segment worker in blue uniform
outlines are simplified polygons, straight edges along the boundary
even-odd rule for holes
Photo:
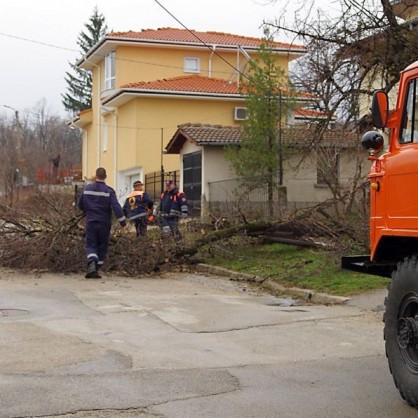
[[[166,189],[161,195],[161,199],[158,208],[158,214],[159,216],[161,229],[163,237],[167,237],[171,235],[181,243],[182,237],[178,226],[180,218],[187,218],[188,214],[188,202],[185,193],[177,187],[173,180],[168,180],[166,183]]]
[[[85,224],[86,238],[85,242],[87,258],[87,269],[86,278],[101,278],[99,271],[105,260],[108,250],[112,220],[112,212],[114,213],[119,222],[122,227],[126,227],[126,220],[122,208],[117,199],[114,189],[106,185],[105,181],[107,177],[106,170],[101,167],[96,170],[95,182],[85,186],[81,195],[78,201],[78,208],[85,212]]]

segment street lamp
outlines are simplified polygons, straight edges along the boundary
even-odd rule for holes
[[[14,108],[8,105],[3,105],[3,107],[8,108],[14,111],[17,116],[18,114],[18,110],[17,110]]]
[[[10,197],[10,205],[13,206],[14,197],[14,193],[15,189],[17,190],[16,201],[20,200],[19,199],[20,189],[20,178],[21,174],[19,169],[20,161],[19,163],[21,140],[20,135],[19,114],[18,110],[8,105],[1,105],[4,107],[13,110],[15,114],[15,121],[14,136],[16,136],[16,152],[13,152],[10,158],[11,167],[11,171],[9,175],[8,185],[6,186],[6,192]]]
[[[20,137],[20,133],[19,114],[18,110],[8,105],[3,104],[2,106],[6,108],[11,109],[15,114],[15,128],[17,144],[16,145],[17,150],[20,151],[21,144]]]

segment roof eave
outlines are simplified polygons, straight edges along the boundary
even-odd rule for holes
[[[226,100],[240,100],[245,101],[245,96],[238,94],[212,93],[213,92],[197,92],[183,91],[161,90],[139,89],[122,89],[113,95],[104,99],[102,102],[103,105],[109,105],[117,107],[130,101],[138,97],[157,97],[159,98],[166,97],[182,99],[190,99],[190,98],[203,100],[207,99]]]
[[[71,119],[68,123],[69,126],[75,126],[81,129],[82,129],[86,126],[92,123],[92,109],[87,109],[82,111],[77,115]]]
[[[212,141],[198,141],[197,140],[196,145],[203,146],[239,146],[240,144],[240,142],[236,141]]]
[[[209,49],[216,45],[216,50],[234,51],[238,48],[242,48],[250,52],[257,52],[261,49],[255,46],[220,44],[209,43],[209,44],[199,42],[199,43],[180,41],[167,41],[147,39],[139,39],[112,37],[105,36],[100,40],[76,63],[77,67],[91,70],[93,66],[98,64],[106,55],[108,53],[115,49],[115,46],[127,44],[135,44],[145,46],[183,47],[193,49]],[[276,47],[271,49],[274,53],[281,54],[285,54],[292,57],[292,60],[305,56],[307,49],[282,47],[282,48]]]

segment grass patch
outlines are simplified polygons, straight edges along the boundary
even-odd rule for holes
[[[236,271],[271,279],[287,287],[296,287],[309,289],[334,295],[351,296],[367,291],[386,287],[390,279],[353,272],[340,269],[340,256],[323,250],[299,248],[294,246],[275,243],[266,245],[232,245],[227,245],[211,249],[210,256],[206,255],[203,259],[205,263],[222,267]]]

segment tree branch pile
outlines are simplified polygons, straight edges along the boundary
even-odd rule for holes
[[[81,221],[83,217],[82,213],[76,212],[72,204],[71,196],[58,194],[45,194],[39,193],[29,199],[18,209],[4,205],[0,205],[0,258],[2,266],[30,270],[60,271],[64,272],[77,271],[85,267],[85,256],[83,246],[83,231]]]
[[[74,205],[74,196],[67,194],[38,192],[34,195],[22,200],[19,208],[0,204],[0,266],[31,271],[42,271],[85,274],[86,266],[84,216]],[[132,225],[122,231],[117,221],[112,229],[108,255],[103,271],[117,273],[118,275],[134,277],[168,269],[174,269],[185,261],[181,249],[173,240],[161,240],[158,227],[149,231],[147,239],[137,239]]]
[[[182,225],[184,239],[180,244],[172,239],[161,239],[159,227],[150,228],[146,238],[137,239],[132,226],[122,229],[115,225],[111,237],[108,256],[103,270],[124,276],[137,277],[156,272],[177,269],[186,264],[193,264],[200,249],[207,247],[216,242],[225,242],[234,237],[245,236],[257,239],[257,243],[280,242],[304,247],[308,246],[337,249],[346,238],[353,242],[362,244],[359,233],[368,229],[356,223],[351,224],[330,215],[325,210],[326,205],[322,204],[299,213],[285,220],[244,222],[237,224],[223,221],[224,229],[213,230],[219,223],[204,225],[199,220],[192,220]],[[86,267],[84,216],[73,204],[73,196],[64,194],[39,193],[23,201],[19,209],[0,204],[0,266],[31,271],[41,271],[84,274]]]

